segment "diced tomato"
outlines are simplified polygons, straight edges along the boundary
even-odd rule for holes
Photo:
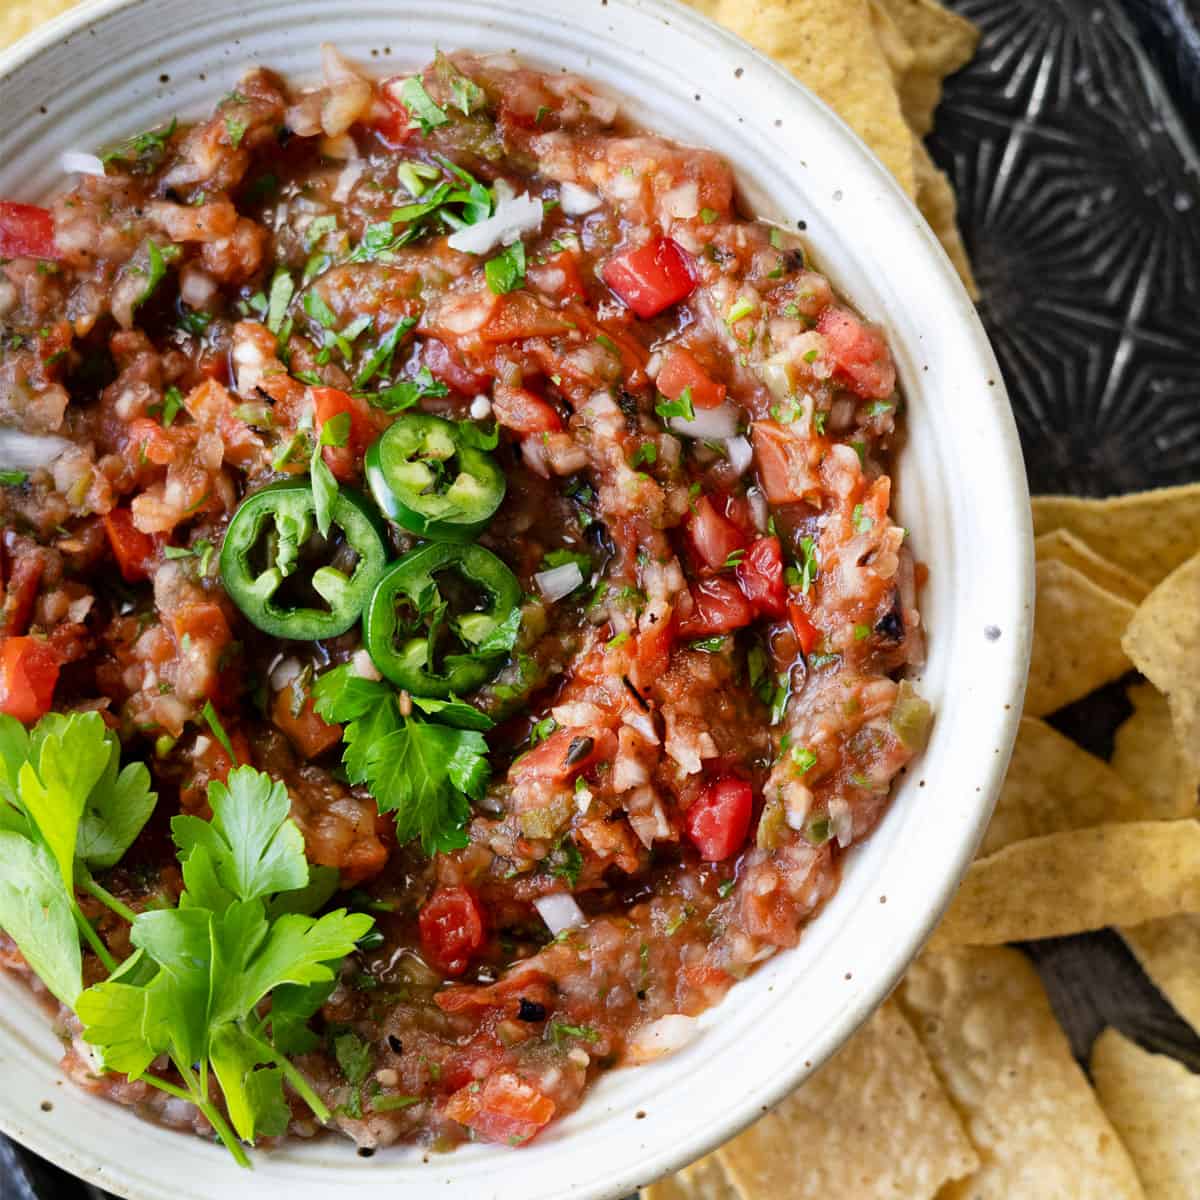
[[[449,1118],[469,1127],[482,1139],[508,1145],[518,1145],[530,1140],[552,1119],[556,1107],[553,1101],[511,1072],[490,1074],[483,1083],[473,1082],[455,1092],[446,1103],[445,1113]]]
[[[494,415],[500,424],[519,433],[526,434],[559,431],[563,426],[557,411],[546,401],[526,389],[497,383],[493,391],[492,404]]]
[[[520,290],[503,296],[478,333],[484,341],[498,343],[537,337],[554,337],[568,332],[570,328],[563,316],[528,291]]]
[[[233,638],[223,610],[216,602],[201,601],[187,604],[174,612],[171,619],[171,628],[179,654],[179,665],[176,683],[176,693],[193,696],[203,696],[214,701],[220,699],[222,659]]]
[[[883,401],[893,394],[896,384],[896,372],[890,351],[881,333],[844,308],[832,305],[819,316],[816,330],[825,338],[829,358],[835,378],[863,398]]]
[[[24,634],[29,626],[45,567],[45,559],[39,554],[23,554],[14,558],[10,567],[10,575],[3,593],[3,603],[0,607],[0,633],[10,636]]]
[[[485,944],[485,925],[483,912],[473,893],[464,887],[443,887],[436,891],[420,912],[418,922],[422,950],[427,961],[447,975],[458,976],[465,972],[473,955]]]
[[[368,401],[359,397],[353,397],[339,389],[328,387],[314,387],[312,391],[315,419],[318,433],[325,424],[342,413],[349,414],[350,427],[344,446],[327,445],[323,449],[324,460],[339,482],[350,482],[356,478],[363,455],[377,436]]]
[[[179,452],[179,446],[169,431],[156,421],[148,417],[141,417],[130,421],[126,434],[126,449],[138,464],[148,463],[158,466],[168,465],[174,462]]]
[[[582,773],[596,762],[613,758],[616,751],[616,738],[610,729],[559,729],[519,759],[512,767],[511,778],[514,783],[527,782],[533,779],[548,781],[564,781]]]
[[[56,651],[45,640],[31,636],[3,638],[0,642],[0,712],[27,724],[37,721],[51,709],[60,669],[60,660]]]
[[[48,210],[32,205],[0,201],[0,257],[7,258],[28,257],[42,259],[56,260],[61,256],[56,246],[53,216]]]
[[[404,81],[402,76],[382,82],[379,93],[380,99],[373,107],[367,126],[391,149],[397,149],[409,140],[415,132],[408,109],[400,98],[399,89]]]
[[[687,639],[704,637],[727,633],[750,624],[754,617],[754,610],[742,592],[732,580],[721,577],[711,577],[692,586],[694,610],[691,616],[680,624],[679,632],[681,637]]]
[[[744,843],[749,829],[753,808],[753,792],[750,784],[736,777],[711,782],[687,811],[685,821],[686,834],[704,860],[711,862],[722,861],[737,853]]]
[[[570,251],[564,250],[549,257],[544,264],[533,264],[528,267],[527,276],[531,284],[540,292],[560,299],[586,301],[586,291],[576,257]]]
[[[472,396],[487,390],[491,377],[485,373],[473,371],[459,360],[443,341],[431,337],[424,340],[422,350],[422,360],[435,377],[463,395]]]
[[[307,759],[315,758],[340,741],[342,736],[342,726],[327,723],[315,712],[312,695],[303,693],[297,697],[295,681],[277,693],[272,706],[272,721],[288,738],[300,754]]]
[[[784,582],[782,555],[779,539],[774,536],[758,539],[748,550],[735,571],[737,582],[759,616],[777,619],[784,616],[786,609],[786,587]]]
[[[819,639],[819,631],[813,624],[802,606],[794,602],[788,604],[788,617],[800,645],[801,651],[807,656],[815,646]]]
[[[703,495],[696,502],[687,522],[687,533],[699,559],[711,570],[719,570],[725,565],[731,554],[745,547],[746,540],[737,526],[719,513],[709,496]]]
[[[676,637],[676,623],[673,611],[668,609],[646,628],[642,628],[638,633],[636,652],[636,669],[637,681],[640,685],[648,687],[663,676],[669,667],[671,653]]]
[[[768,499],[773,504],[796,503],[807,499],[819,489],[819,481],[808,463],[808,444],[797,433],[774,421],[757,421],[752,424],[752,441],[758,472]]]
[[[623,302],[640,318],[648,320],[689,296],[698,284],[693,259],[679,244],[669,237],[659,237],[640,247],[618,253],[607,261],[601,272],[604,281]]]
[[[103,519],[106,532],[113,552],[124,580],[131,583],[142,582],[148,578],[157,554],[156,544],[151,536],[137,529],[133,522],[132,512],[129,508],[119,507],[105,515]]]
[[[727,386],[712,379],[690,351],[679,345],[672,345],[665,353],[664,361],[656,380],[657,390],[671,401],[677,399],[686,389],[690,389],[691,400],[696,408],[717,408],[725,401]]]

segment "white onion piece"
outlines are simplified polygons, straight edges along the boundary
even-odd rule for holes
[[[541,200],[526,193],[519,196],[511,195],[511,189],[501,187],[502,180],[495,187],[497,201],[493,215],[481,222],[463,228],[449,237],[448,244],[453,249],[478,255],[485,254],[501,244],[511,244],[527,233],[540,229],[543,218],[543,208]]]
[[[681,1014],[668,1014],[637,1030],[628,1041],[626,1051],[626,1061],[636,1064],[645,1063],[678,1051],[692,1041],[699,1032],[698,1019]]]
[[[14,429],[0,427],[0,470],[33,470],[48,467],[73,446],[67,439],[54,435],[33,435]]]
[[[696,407],[694,418],[690,421],[676,416],[670,419],[670,426],[672,430],[696,439],[715,440],[723,440],[735,437],[738,431],[739,415],[737,407],[727,402],[716,408],[704,409]]]
[[[587,919],[572,895],[565,893],[555,893],[537,898],[532,902],[552,934],[557,935],[567,929],[582,927],[587,923]]]
[[[360,160],[348,164],[340,174],[332,198],[336,203],[343,203],[348,200],[352,191],[365,172],[366,164]],[[347,136],[346,140],[353,142]]]
[[[740,475],[748,469],[753,460],[753,451],[750,443],[743,435],[726,439],[725,448],[729,463],[736,473]]]
[[[492,411],[492,406],[490,401],[487,396],[480,394],[475,396],[471,404],[469,411],[469,415],[476,420],[483,420],[490,416]]]
[[[853,839],[853,817],[848,803],[843,797],[835,797],[829,801],[828,810],[832,831],[840,847],[844,849],[850,845]]]
[[[654,727],[653,721],[648,713],[630,710],[623,715],[623,724],[627,725],[633,729],[645,740],[653,745],[659,744],[660,740]]]
[[[60,161],[64,173],[89,175],[104,177],[106,173],[103,163],[96,155],[73,151],[63,152]]]
[[[572,562],[535,574],[534,579],[539,589],[547,601],[553,603],[567,596],[583,583],[583,575],[578,563]]]
[[[766,533],[769,523],[769,512],[767,500],[763,492],[759,488],[755,487],[748,490],[747,497],[752,517],[756,527],[760,533]]]
[[[364,76],[332,43],[326,42],[320,46],[323,76],[326,82],[331,85],[341,82],[363,80]]]
[[[583,215],[599,208],[602,202],[600,195],[573,182],[567,181],[560,185],[560,201],[562,210],[566,215],[573,216]]]
[[[676,219],[692,219],[699,213],[699,202],[698,185],[694,180],[679,185],[662,195],[660,203],[664,211]]]
[[[383,678],[366,650],[357,650],[351,658],[351,667],[354,674],[361,678],[374,681],[379,681]]]
[[[276,691],[282,691],[299,677],[302,669],[299,660],[294,657],[286,657],[276,665],[270,674],[270,681],[272,688]]]

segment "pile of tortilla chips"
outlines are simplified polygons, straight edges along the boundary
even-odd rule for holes
[[[1098,1037],[1091,1056],[1092,1083],[1077,1064],[1034,969],[1009,943],[1116,926],[1154,983],[1182,1016],[1200,1028],[1200,484],[1101,501],[1051,496],[1033,500],[1038,598],[1033,657],[1024,715],[1004,789],[978,854],[934,939],[895,994],[833,1059],[771,1113],[720,1150],[642,1193],[647,1200],[874,1200],[1007,1200],[1061,1196],[1077,1200],[1170,1200],[1200,1197],[1200,1078],[1169,1057],[1147,1052],[1111,1028]],[[945,76],[968,61],[977,40],[971,26],[929,0],[691,0],[700,8],[787,66],[847,119],[917,200],[970,286],[970,273],[954,223],[954,197],[922,147]],[[1124,677],[1132,712],[1118,730],[1109,762],[1090,754],[1041,719]]]

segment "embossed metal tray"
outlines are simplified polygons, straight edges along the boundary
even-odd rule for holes
[[[964,235],[982,290],[980,309],[997,350],[1012,396],[1033,491],[1099,495],[1200,480],[1200,0],[950,0],[951,6],[977,22],[985,33],[976,60],[948,83],[930,146],[955,183]],[[1200,1068],[1200,1042],[1145,977],[1115,934],[1104,933],[1027,945],[1081,1062],[1100,1028],[1111,1024],[1144,1045]],[[0,1138],[0,1200],[103,1200],[103,1195]],[[1098,754],[1110,752],[1112,731],[1129,710],[1121,686],[1115,685],[1052,718],[1052,723]]]

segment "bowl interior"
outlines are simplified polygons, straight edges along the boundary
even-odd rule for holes
[[[753,50],[673,4],[647,0],[507,0],[503,7],[471,0],[359,0],[334,6],[322,0],[101,0],[49,26],[0,61],[0,196],[34,200],[64,183],[57,159],[66,150],[93,150],[176,115],[200,116],[256,62],[301,79],[317,75],[319,43],[328,40],[381,74],[424,63],[436,47],[517,53],[533,65],[579,71],[625,96],[635,119],[674,138],[716,149],[733,163],[744,193],[763,215],[806,226],[817,258],[845,295],[888,330],[907,398],[908,437],[898,468],[898,509],[931,573],[922,602],[930,658],[920,685],[938,714],[930,746],[902,784],[883,825],[847,860],[841,889],[795,950],[775,957],[704,1017],[701,1037],[671,1059],[605,1076],[580,1110],[521,1152],[471,1145],[447,1157],[393,1149],[361,1163],[347,1141],[328,1139],[256,1156],[255,1195],[300,1200],[354,1191],[362,1197],[436,1194],[448,1200],[520,1196],[527,1200],[615,1198],[696,1157],[759,1115],[832,1052],[886,995],[936,920],[981,834],[1011,749],[1027,663],[1031,614],[1031,533],[1023,468],[1003,383],[973,309],[934,238],[893,181],[837,118]],[[227,1195],[250,1182],[219,1147],[149,1125],[66,1084],[58,1076],[59,1043],[20,987],[0,978],[0,1127],[41,1153],[113,1191],[145,1200],[190,1200]]]

